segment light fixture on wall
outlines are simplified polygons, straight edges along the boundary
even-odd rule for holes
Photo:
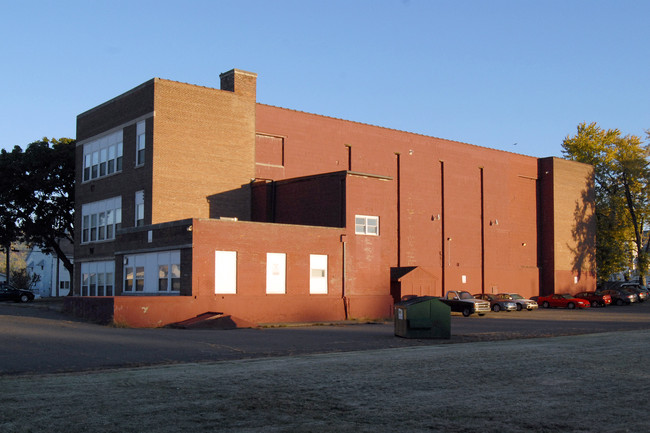
[[[494,219],[496,220],[490,221],[489,225],[490,223],[490,226],[497,225],[499,225],[498,219]]]

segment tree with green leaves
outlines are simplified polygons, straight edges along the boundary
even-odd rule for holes
[[[623,136],[618,129],[604,130],[595,123],[582,123],[578,125],[576,135],[572,137],[567,136],[562,143],[563,155],[568,159],[590,164],[594,167],[597,227],[597,250],[596,257],[599,279],[605,279],[613,273],[622,271],[636,265],[642,281],[647,274],[650,263],[650,240],[648,234],[650,220],[650,145],[644,145],[639,136],[629,135]]]
[[[20,239],[30,244],[40,246],[44,251],[56,254],[70,274],[73,275],[73,264],[60,247],[59,242],[63,238],[73,243],[74,209],[75,147],[75,141],[67,138],[53,139],[46,138],[28,145],[24,152],[18,145],[10,152],[4,150],[0,151],[0,172],[4,174],[0,179],[0,220],[3,226],[0,236],[4,242]]]

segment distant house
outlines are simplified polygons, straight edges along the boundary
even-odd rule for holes
[[[26,263],[26,268],[31,275],[36,275],[39,277],[32,289],[37,296],[44,297],[50,297],[65,296],[69,294],[71,282],[70,274],[64,266],[62,261],[58,259],[55,254],[45,253],[38,246],[34,246],[30,250],[27,256]],[[62,240],[60,245],[68,258],[72,261],[73,255],[73,246],[68,242]]]

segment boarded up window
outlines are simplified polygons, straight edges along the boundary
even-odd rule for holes
[[[279,137],[264,135],[256,135],[256,164],[275,166],[284,166],[284,137]]]

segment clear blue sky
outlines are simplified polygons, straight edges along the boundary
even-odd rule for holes
[[[23,147],[43,137],[75,137],[75,116],[154,77],[219,88],[219,74],[235,67],[258,73],[258,102],[536,156],[560,156],[563,137],[574,134],[578,123],[584,121],[644,137],[650,126],[650,1],[617,0],[516,0],[447,1],[425,0],[227,0],[30,1],[0,0],[0,98],[0,148]]]

